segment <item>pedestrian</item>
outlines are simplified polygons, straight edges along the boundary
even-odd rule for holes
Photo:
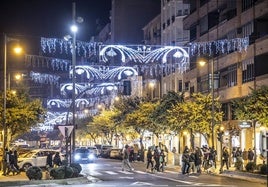
[[[246,149],[245,147],[242,153],[242,157],[244,165],[245,166],[246,166],[248,159],[248,151]]]
[[[213,168],[214,167],[216,170],[216,160],[217,152],[215,148],[214,147],[213,145],[210,150],[209,156],[209,160]]]
[[[221,157],[222,161],[220,171],[221,172],[223,171],[223,167],[225,163],[226,165],[227,170],[229,170],[229,161],[228,163],[229,157],[229,153],[226,146],[225,148],[224,146],[222,154],[222,159]]]
[[[188,172],[190,173],[194,173],[195,171],[195,163],[196,157],[195,159],[195,154],[194,150],[190,149],[189,162],[189,167]]]
[[[237,148],[235,155],[236,159],[236,161],[235,165],[236,169],[240,170],[241,172],[243,169],[243,168],[242,153],[241,148]]]
[[[189,159],[190,155],[189,154],[189,150],[187,146],[186,146],[183,152],[182,157],[182,166],[181,171],[182,169],[182,174],[184,174],[188,173],[189,165]]]
[[[13,174],[14,176],[16,171],[16,174],[19,174],[19,170],[14,166],[15,161],[14,154],[12,150],[10,150],[9,153],[9,163],[7,169],[7,173],[6,173],[8,176],[11,171]]]
[[[165,161],[165,157],[166,157],[163,149],[162,149],[159,155],[159,161],[160,167],[159,165],[159,170],[163,172],[164,171]]]
[[[202,169],[201,171],[202,157],[202,152],[200,148],[198,147],[196,147],[195,154],[195,165],[196,171],[197,173],[201,173]]]
[[[18,171],[18,175],[20,172],[20,170],[18,164],[18,154],[17,150],[14,150],[14,166]]]
[[[155,162],[155,167],[153,168],[157,171],[159,171],[160,163],[159,159],[160,155],[160,153],[158,149],[158,146],[155,146],[153,157]]]
[[[6,176],[8,167],[9,167],[9,152],[7,148],[5,148],[3,155],[3,174],[2,175]]]
[[[53,154],[54,153],[50,152],[49,153],[47,156],[46,161],[46,165],[47,169],[50,168],[54,167],[53,166]]]
[[[249,148],[248,153],[248,158],[249,162],[253,162],[254,158],[254,153],[251,148]]]
[[[125,147],[123,151],[122,167],[122,171],[124,171],[126,167],[128,167],[126,168],[130,171],[132,171],[135,169],[130,165],[129,160],[129,152],[128,150],[129,146],[127,145],[125,145]]]
[[[151,172],[153,172],[154,165],[153,162],[153,156],[151,148],[149,148],[147,154],[147,164],[146,171],[148,171],[149,167],[150,164],[151,166]]]
[[[60,152],[56,152],[54,157],[53,160],[54,167],[58,167],[63,164],[62,163],[59,153]]]

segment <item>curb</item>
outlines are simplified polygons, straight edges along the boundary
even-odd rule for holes
[[[63,179],[49,180],[23,180],[13,181],[9,181],[1,182],[0,180],[0,186],[15,186],[32,185],[37,185],[50,186],[53,184],[67,185],[78,184],[86,184],[94,182],[98,182],[99,180],[99,179],[89,176],[82,176],[84,177],[72,178]]]

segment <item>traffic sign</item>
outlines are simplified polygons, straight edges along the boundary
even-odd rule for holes
[[[68,138],[73,130],[74,126],[58,126],[58,127],[60,131],[63,135],[65,137],[66,137],[65,130],[66,127],[68,129],[67,133],[68,131],[67,136]]]

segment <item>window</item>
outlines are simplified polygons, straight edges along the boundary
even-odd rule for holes
[[[179,80],[178,83],[178,91],[181,92],[183,91],[182,84],[182,80]]]
[[[242,83],[244,83],[254,80],[255,76],[254,67],[254,59],[252,58],[250,59],[244,60],[242,63]]]
[[[235,65],[237,64],[233,65],[229,67],[228,67],[227,82],[228,87],[231,87],[237,85],[237,65]]]
[[[242,0],[242,11],[245,11],[250,8],[253,7],[254,3],[255,0]]]

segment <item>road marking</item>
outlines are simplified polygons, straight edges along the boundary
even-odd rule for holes
[[[140,171],[138,170],[134,170],[134,172],[141,174],[147,174],[147,172]]]
[[[97,176],[102,175],[102,174],[96,171],[91,171],[87,174],[94,176]]]
[[[112,175],[116,175],[119,174],[112,171],[103,171],[106,172],[108,174]]]
[[[152,183],[142,182],[136,181],[138,182],[135,182],[129,185],[141,186],[148,185],[146,186],[151,186],[155,185]]]
[[[130,177],[126,176],[127,177],[120,177],[118,178],[125,179],[134,179],[134,177]]]
[[[134,174],[132,172],[124,171],[117,171],[124,174]]]

